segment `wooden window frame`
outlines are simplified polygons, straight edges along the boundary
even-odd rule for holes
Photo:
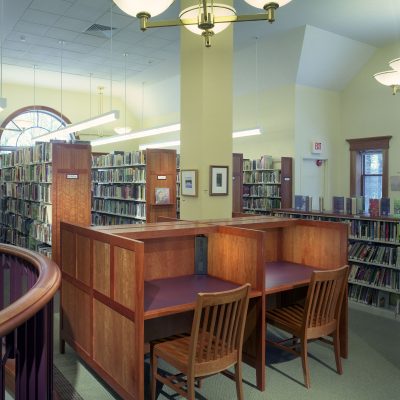
[[[382,174],[382,197],[388,197],[388,181],[389,159],[389,143],[392,136],[379,136],[381,137],[376,137],[352,139],[346,139],[350,146],[350,195],[354,197],[362,195],[362,175],[363,171],[362,160],[362,153],[371,150],[382,150],[382,156],[383,167]]]

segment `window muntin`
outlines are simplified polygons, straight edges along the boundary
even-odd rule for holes
[[[55,113],[47,110],[37,109],[25,109],[6,124],[0,138],[0,146],[30,146],[35,143],[35,138],[41,135],[58,129],[62,127],[66,126],[66,122]]]
[[[383,154],[381,150],[376,150],[372,151],[366,151],[362,152],[362,173],[361,177],[362,185],[362,194],[365,198],[365,211],[368,211],[369,205],[369,199],[374,198],[379,200],[382,196],[383,174]]]

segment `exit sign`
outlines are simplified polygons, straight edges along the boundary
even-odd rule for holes
[[[323,151],[323,142],[321,141],[312,141],[312,145],[311,152],[313,154],[321,154]]]

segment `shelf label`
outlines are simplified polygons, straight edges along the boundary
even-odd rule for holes
[[[68,179],[77,179],[79,178],[78,174],[67,174],[66,177]]]
[[[168,178],[166,176],[160,175],[161,176],[157,176],[157,180],[165,180]]]

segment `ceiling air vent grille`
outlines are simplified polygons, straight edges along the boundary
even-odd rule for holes
[[[89,27],[89,29],[88,27],[84,33],[100,37],[104,37],[109,38],[111,37],[111,34],[116,28],[99,24],[94,24]]]

